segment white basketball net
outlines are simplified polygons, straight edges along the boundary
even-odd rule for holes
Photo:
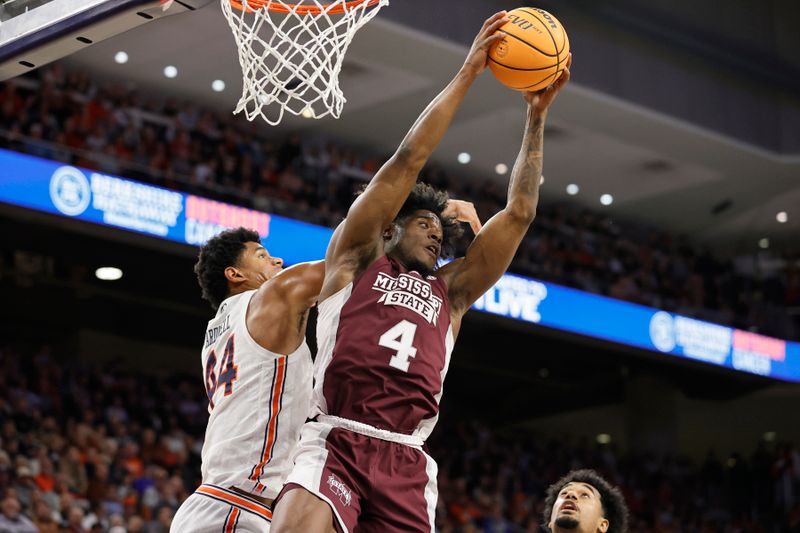
[[[233,113],[243,112],[250,122],[259,116],[271,125],[277,125],[282,119],[285,111],[308,118],[321,118],[328,115],[339,118],[346,99],[339,87],[339,76],[347,49],[357,31],[374,17],[390,0],[380,0],[371,6],[367,0],[355,6],[343,0],[329,0],[323,4],[319,0],[297,1],[292,4],[278,0],[240,0],[243,10],[232,7],[230,0],[221,0],[222,10],[232,30],[239,52],[239,60],[243,76],[243,93]],[[315,6],[321,10],[319,14],[298,12],[301,4],[305,7]],[[343,7],[345,12],[335,13],[330,11]],[[287,12],[272,12],[268,7]]]

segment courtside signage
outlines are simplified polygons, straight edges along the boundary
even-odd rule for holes
[[[740,371],[791,381],[800,382],[800,343],[782,340],[703,321],[554,284],[506,273],[499,282],[473,305],[478,310],[573,333]]]
[[[0,201],[74,219],[123,229],[186,244],[199,245],[226,228],[243,226],[257,230],[263,237],[265,246],[278,250],[287,263],[297,263],[308,259],[308,250],[315,251],[314,259],[323,257],[331,233],[329,229],[294,220],[126,179],[18,153],[0,149]]]
[[[199,245],[226,228],[244,226],[257,230],[264,238],[263,243],[288,264],[323,258],[332,233],[330,229],[159,187],[0,149],[0,201],[74,219],[123,229],[186,244]],[[800,344],[731,328],[516,275],[507,274],[474,305],[477,310],[513,319],[744,372],[791,381],[800,382]]]

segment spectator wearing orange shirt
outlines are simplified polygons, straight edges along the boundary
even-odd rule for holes
[[[45,457],[40,460],[40,471],[33,479],[37,487],[43,492],[47,493],[55,491],[56,483],[56,478],[54,474],[54,468],[52,462],[49,458]]]

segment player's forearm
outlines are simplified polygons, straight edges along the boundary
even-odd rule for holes
[[[543,138],[546,113],[534,113],[532,109],[529,109],[522,146],[514,166],[510,180],[506,210],[517,219],[529,225],[534,219],[538,203],[543,164]]]
[[[417,168],[421,169],[440,142],[469,89],[476,78],[477,74],[465,66],[426,108],[421,114],[411,128],[398,149],[398,155],[406,158],[409,164]]]

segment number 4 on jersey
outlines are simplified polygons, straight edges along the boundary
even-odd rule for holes
[[[405,320],[403,320],[397,324],[382,335],[379,340],[379,345],[396,351],[389,361],[389,365],[405,372],[408,372],[410,362],[409,359],[415,357],[417,350],[413,345],[417,325]]]
[[[214,370],[217,360],[215,352],[212,350],[207,357],[206,368],[206,390],[209,402],[210,408],[214,409],[215,405],[213,401],[214,394],[219,386],[223,384],[225,387],[224,396],[229,396],[233,391],[233,383],[238,377],[238,365],[235,364],[234,357],[235,348],[233,335],[231,335],[226,344],[224,353],[221,365],[219,378],[216,377]]]
[[[220,369],[220,374],[217,386],[224,384],[225,386],[224,396],[229,396],[233,391],[233,383],[238,377],[238,365],[235,365],[234,360],[234,335],[231,335],[227,341],[223,358]]]

